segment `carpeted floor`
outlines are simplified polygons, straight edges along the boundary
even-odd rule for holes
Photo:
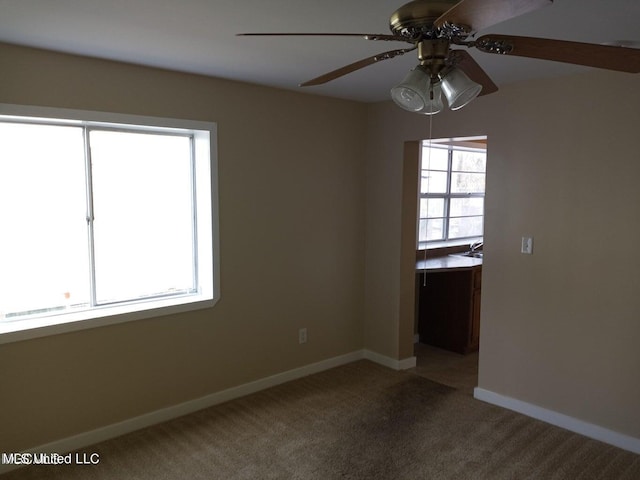
[[[0,476],[0,480],[51,479],[155,480],[172,479],[323,479],[456,479],[492,480],[515,479],[601,479],[640,480],[640,456],[586,438],[503,409],[480,402],[452,388],[406,372],[396,372],[367,361],[360,361],[282,385],[84,449],[82,453],[99,453],[100,464],[92,466],[32,466]]]

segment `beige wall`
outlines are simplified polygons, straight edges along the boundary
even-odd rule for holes
[[[117,325],[15,343],[0,345],[0,451],[15,451],[53,441],[297,367],[361,349],[363,345],[364,251],[364,141],[366,108],[362,104],[165,71],[0,45],[0,103],[28,104],[213,121],[218,124],[221,252],[221,300],[213,309]],[[308,327],[309,343],[298,346],[297,333],[299,327]]]
[[[479,387],[549,409],[640,439],[640,376],[640,257],[637,246],[640,235],[640,158],[638,138],[640,123],[640,76],[597,71],[555,80],[546,80],[504,87],[498,94],[480,98],[463,110],[435,116],[433,125],[434,137],[488,134],[488,164]],[[367,175],[367,284],[365,341],[370,347],[390,355],[406,347],[409,340],[392,336],[404,328],[395,278],[400,269],[400,243],[396,230],[401,218],[402,157],[403,141],[427,137],[427,120],[398,110],[390,102],[370,106]],[[522,235],[534,235],[534,255],[519,254]]]
[[[516,120],[503,123],[489,139],[490,168],[487,235],[488,255],[485,284],[488,289],[483,314],[487,319],[482,328],[480,387],[511,396],[640,438],[640,386],[638,368],[640,364],[640,258],[632,253],[640,235],[640,157],[637,132],[640,125],[640,77],[600,72],[565,81],[548,82],[511,90],[505,97],[501,114]],[[518,254],[521,235],[534,235],[534,256]]]

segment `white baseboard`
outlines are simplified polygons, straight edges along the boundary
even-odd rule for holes
[[[405,370],[416,366],[416,357],[414,356],[399,360],[393,359],[369,350],[363,350],[363,358],[370,360],[374,362],[395,370]]]
[[[588,437],[629,451],[640,455],[640,439],[616,432],[597,425],[592,424],[542,407],[496,393],[491,391],[476,387],[473,392],[475,398],[525,415]]]
[[[275,386],[290,381],[362,359],[367,359],[398,371],[415,366],[415,356],[402,360],[397,360],[366,350],[359,350],[270,376],[179,404],[161,409],[113,424],[29,449],[22,453],[57,453],[61,454],[76,450],[175,418]],[[22,465],[4,464],[0,463],[0,474],[20,467]]]

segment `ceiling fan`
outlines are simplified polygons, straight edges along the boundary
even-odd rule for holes
[[[623,46],[603,45],[520,36],[489,34],[474,38],[476,32],[498,23],[552,4],[553,0],[413,0],[399,8],[390,17],[390,34],[330,33],[241,33],[240,36],[335,36],[358,37],[373,41],[396,41],[408,43],[410,47],[387,51],[358,61],[327,73],[301,84],[305,87],[323,84],[375,63],[393,58],[416,50],[419,63],[400,84],[391,89],[391,97],[401,107],[409,111],[426,114],[435,114],[443,109],[442,94],[446,97],[450,108],[456,110],[466,105],[477,96],[489,94],[499,89],[482,68],[464,48],[475,48],[484,53],[535,58],[632,73],[640,73],[640,50]]]

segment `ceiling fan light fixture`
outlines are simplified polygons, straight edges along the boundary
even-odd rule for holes
[[[457,110],[465,106],[478,96],[482,89],[482,85],[472,81],[462,70],[456,67],[451,70],[443,77],[441,82],[442,86],[442,90],[449,104],[450,110]]]
[[[419,65],[408,73],[402,82],[391,89],[391,98],[397,105],[406,110],[413,112],[420,112],[427,106],[427,102],[429,98],[428,88],[430,77]]]

